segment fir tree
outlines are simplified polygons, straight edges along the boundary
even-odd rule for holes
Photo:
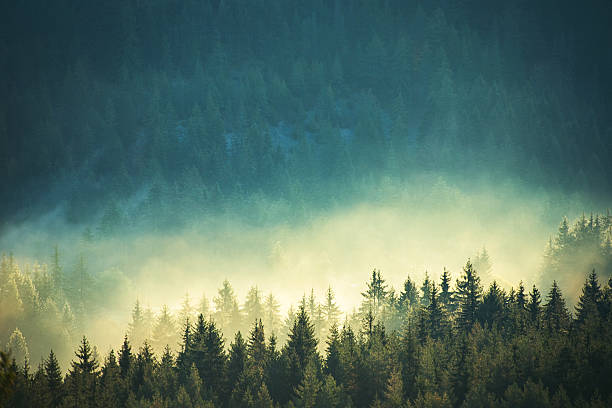
[[[528,314],[531,322],[535,327],[539,327],[540,321],[541,306],[540,305],[541,301],[541,297],[539,291],[534,284],[532,290],[529,294],[529,301],[527,305]]]
[[[569,326],[570,318],[566,305],[556,281],[553,281],[553,284],[547,298],[547,302],[544,308],[544,319],[546,326],[550,331],[559,332],[567,330]]]
[[[468,260],[462,274],[461,279],[457,280],[456,298],[458,305],[458,310],[457,323],[460,329],[468,332],[477,320],[482,290],[480,284],[480,280],[470,261]]]
[[[314,329],[304,308],[301,305],[290,333],[286,346],[286,354],[289,360],[288,365],[289,372],[287,381],[290,389],[296,388],[302,381],[304,375],[304,371],[308,362],[316,356],[317,341],[314,335]]]
[[[592,271],[587,278],[582,289],[582,293],[576,306],[576,318],[578,323],[580,324],[584,323],[587,319],[592,318],[596,319],[599,317],[599,313],[602,303],[602,293],[595,270]]]
[[[63,388],[63,383],[61,369],[53,351],[51,350],[48,358],[44,364],[44,373],[46,384],[47,399],[51,407],[58,407],[61,405],[64,393]]]

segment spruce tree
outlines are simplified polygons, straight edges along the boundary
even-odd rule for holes
[[[602,303],[602,293],[595,270],[593,269],[587,278],[582,289],[582,293],[575,308],[577,317],[576,318],[578,324],[583,324],[588,318],[596,319],[599,317],[599,313]]]
[[[290,333],[285,348],[285,353],[288,358],[288,376],[287,381],[290,389],[295,389],[302,381],[307,364],[311,359],[315,358],[316,354],[317,341],[314,334],[314,329],[306,312],[303,306],[300,306],[297,316]]]
[[[131,351],[131,347],[129,343],[127,333],[124,338],[124,341],[120,350],[119,355],[119,361],[120,373],[121,377],[125,379],[128,376],[132,362],[133,357]]]
[[[473,268],[472,264],[469,259],[464,267],[462,277],[457,280],[456,296],[458,309],[457,324],[460,330],[468,332],[477,321],[479,307],[482,294],[482,289],[480,285],[480,280]]]
[[[228,363],[227,368],[227,374],[229,393],[233,390],[244,370],[247,356],[247,346],[239,330],[235,335],[234,342],[230,346]]]
[[[550,331],[557,332],[561,332],[567,330],[569,326],[570,317],[560,290],[555,280],[549,293],[547,296],[547,302],[544,308],[544,319],[546,326]]]
[[[450,288],[451,280],[449,271],[444,267],[442,276],[441,277],[439,301],[448,311],[453,311],[453,304],[452,300],[453,294]]]
[[[540,307],[541,299],[540,292],[534,284],[532,290],[529,294],[529,301],[527,305],[527,308],[531,324],[535,326],[535,327],[539,327],[540,321],[541,305]]]
[[[49,405],[54,408],[61,405],[64,393],[63,388],[63,383],[61,369],[53,351],[51,350],[48,358],[44,364],[44,373],[47,396],[47,400],[49,401]]]

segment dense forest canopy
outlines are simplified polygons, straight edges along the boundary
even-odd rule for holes
[[[458,407],[499,406],[604,407],[612,404],[612,217],[608,209],[612,198],[612,9],[606,0],[571,1],[399,0],[238,0],[8,1],[0,3],[0,348],[0,407]]]
[[[195,213],[217,212],[256,195],[289,202],[293,212],[352,198],[364,184],[385,177],[400,181],[420,172],[440,172],[458,181],[466,177],[513,178],[534,187],[610,197],[610,142],[612,113],[610,103],[612,59],[608,24],[612,15],[605,1],[589,1],[581,5],[568,1],[507,1],[500,5],[487,1],[248,1],[133,1],[117,2],[6,2],[0,15],[2,59],[0,129],[3,218],[62,207],[69,222],[97,222],[104,214],[103,228],[110,229],[126,223],[166,229],[186,222]]]

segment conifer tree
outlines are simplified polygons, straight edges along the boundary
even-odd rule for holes
[[[233,390],[244,370],[247,356],[247,346],[239,330],[235,336],[234,342],[230,346],[227,370],[228,386],[230,392]]]
[[[477,320],[482,290],[480,284],[480,280],[473,268],[472,263],[468,260],[465,267],[463,269],[463,273],[461,277],[457,282],[456,296],[458,307],[457,326],[463,331],[469,331]]]
[[[592,271],[587,278],[582,289],[582,293],[576,306],[576,317],[578,324],[582,324],[589,318],[597,319],[599,317],[599,313],[602,303],[602,293],[595,270]]]
[[[422,285],[420,289],[421,291],[421,305],[425,307],[429,306],[429,305],[431,301],[431,297],[432,283],[430,279],[427,270],[425,273],[425,278]]]
[[[53,351],[51,350],[48,358],[44,364],[44,373],[46,384],[47,399],[49,402],[49,406],[55,408],[60,406],[62,402],[64,392],[63,389],[63,383],[61,369]]]
[[[280,309],[280,305],[272,293],[271,293],[265,298],[264,309],[264,319],[263,324],[271,334],[278,334],[279,329],[281,324],[279,311]]]
[[[333,377],[337,381],[341,378],[340,375],[341,366],[340,365],[340,339],[338,330],[336,324],[332,325],[328,335],[326,352],[325,367],[325,372]]]
[[[451,281],[450,274],[448,270],[444,266],[443,273],[441,277],[439,301],[448,311],[453,311],[453,294],[450,287]]]
[[[327,290],[326,295],[325,302],[323,306],[323,314],[325,318],[327,330],[328,330],[335,325],[337,326],[341,312],[335,301],[335,295],[330,285]]]
[[[285,348],[285,352],[288,358],[288,386],[292,389],[296,388],[302,381],[307,364],[311,359],[315,358],[316,354],[317,341],[314,334],[314,329],[306,312],[304,307],[300,306],[297,316],[292,328]]]
[[[532,325],[539,328],[540,321],[541,307],[540,305],[541,301],[541,297],[539,291],[534,284],[532,290],[529,294],[529,301],[527,305],[528,314]]]
[[[127,378],[131,368],[133,356],[132,357],[131,347],[128,340],[128,336],[125,335],[123,343],[119,353],[119,360],[120,374],[123,379]]]
[[[555,280],[547,297],[547,302],[544,308],[544,319],[546,326],[550,331],[557,332],[561,332],[567,330],[569,326],[570,317],[560,290]]]
[[[306,366],[302,380],[295,391],[296,397],[296,406],[302,408],[312,408],[316,407],[318,395],[321,387],[321,383],[318,378],[316,368],[312,359]]]
[[[167,346],[173,347],[178,343],[179,339],[177,329],[175,325],[174,320],[168,309],[167,305],[163,305],[152,331],[152,344],[155,350],[159,352]]]
[[[379,317],[380,310],[384,303],[388,294],[387,286],[381,276],[380,270],[373,269],[371,280],[367,284],[367,290],[361,294],[365,301],[363,301],[360,312],[364,315],[371,311],[375,318]]]

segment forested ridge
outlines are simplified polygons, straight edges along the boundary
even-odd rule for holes
[[[501,6],[487,1],[224,1],[164,1],[81,2],[4,2],[0,14],[0,94],[0,166],[3,221],[60,208],[68,221],[93,225],[108,233],[125,226],[165,230],[185,224],[193,215],[216,213],[266,198],[286,203],[293,217],[311,206],[324,207],[359,194],[363,186],[388,179],[400,182],[422,172],[436,172],[461,181],[468,176],[495,180],[509,178],[537,188],[608,196],[610,189],[610,77],[612,62],[608,25],[611,15],[605,1],[505,1]]]
[[[572,225],[564,218],[544,257],[539,286],[520,283],[505,289],[495,279],[490,256],[484,248],[454,276],[445,268],[437,280],[428,274],[420,284],[407,277],[399,291],[387,284],[380,270],[374,270],[361,293],[362,301],[358,309],[341,311],[331,286],[320,301],[313,291],[307,293],[282,316],[275,296],[253,285],[242,304],[226,279],[211,300],[204,295],[195,303],[187,294],[176,312],[163,305],[156,313],[136,299],[122,345],[102,355],[83,335],[89,322],[105,313],[103,302],[95,297],[101,283],[89,272],[81,255],[72,272],[64,271],[57,247],[54,251],[51,264],[20,268],[11,256],[3,256],[0,266],[2,333],[11,356],[3,355],[1,372],[2,402],[7,406],[113,407],[118,406],[200,407],[205,406],[256,407],[288,406],[333,407],[555,406],[608,406],[612,401],[612,247],[610,243],[611,215],[578,218]],[[556,278],[569,269],[586,277],[583,286],[568,295],[578,301],[568,303]],[[65,345],[81,342],[69,366],[60,367],[59,361],[72,354]]]

